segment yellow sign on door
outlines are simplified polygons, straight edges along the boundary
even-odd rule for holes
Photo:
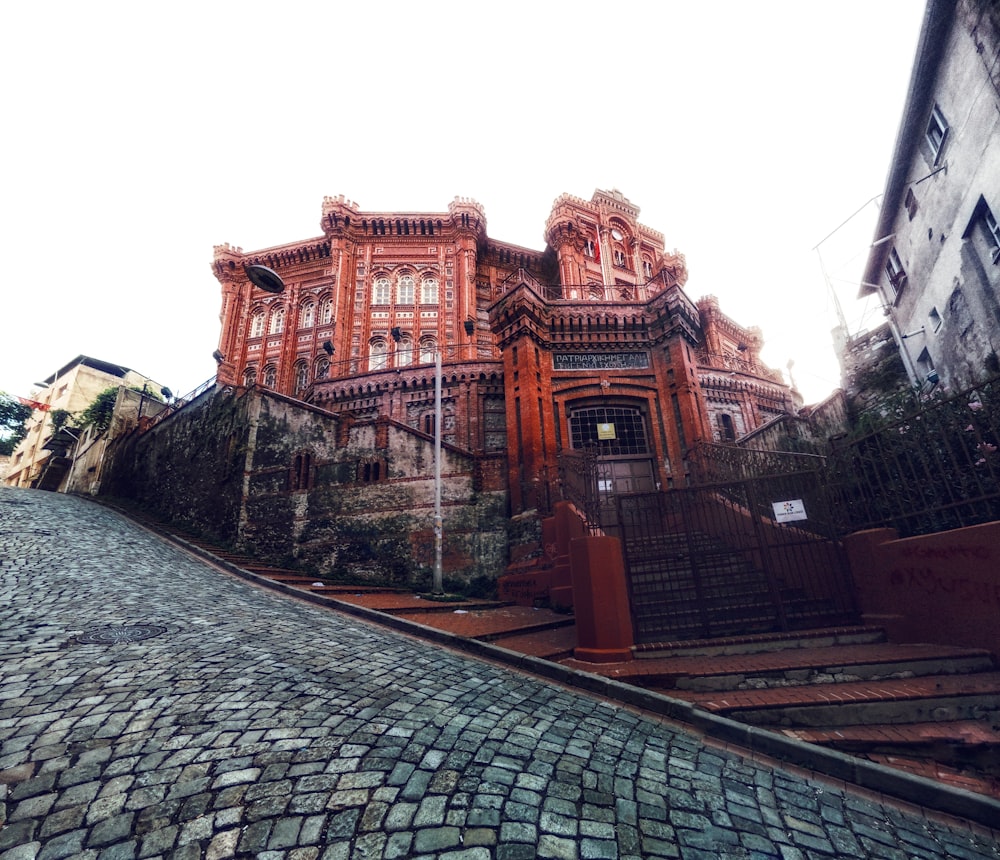
[[[597,426],[597,431],[598,439],[602,440],[611,439],[616,439],[615,427],[614,423],[599,423]]]

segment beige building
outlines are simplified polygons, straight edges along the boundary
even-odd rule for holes
[[[66,479],[74,458],[71,450],[80,434],[74,427],[72,417],[66,424],[67,430],[54,435],[51,416],[54,410],[64,410],[76,416],[88,407],[100,393],[111,387],[148,389],[150,396],[130,398],[139,400],[148,415],[162,408],[160,385],[131,369],[87,356],[80,355],[38,384],[42,389],[31,394],[31,399],[45,408],[36,408],[27,422],[28,434],[11,454],[4,483],[16,487],[34,487],[53,490],[66,489]]]

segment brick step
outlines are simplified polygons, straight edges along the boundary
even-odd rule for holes
[[[989,714],[1000,719],[1000,671],[965,675],[933,675],[916,678],[855,682],[831,685],[792,686],[759,690],[700,692],[671,690],[670,694],[696,703],[705,709],[749,724],[786,727],[835,727],[857,725],[892,724],[978,719]]]
[[[864,625],[846,625],[793,632],[781,632],[731,637],[718,637],[696,640],[653,642],[635,646],[633,650],[637,659],[646,660],[678,656],[719,656],[739,654],[755,654],[799,648],[816,648],[837,645],[870,644],[884,642],[886,638],[884,629],[878,626]]]
[[[658,688],[698,691],[717,691],[844,683],[926,675],[964,674],[993,671],[996,667],[990,652],[980,649],[930,645],[858,644],[833,647],[799,648],[756,654],[706,658],[702,656],[680,656],[641,661],[641,684]]]

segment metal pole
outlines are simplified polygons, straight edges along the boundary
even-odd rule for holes
[[[443,594],[442,559],[442,539],[443,523],[441,511],[441,450],[442,428],[442,366],[441,353],[438,348],[435,352],[435,420],[434,465],[435,499],[434,531],[435,539],[435,558],[433,576],[433,594]]]

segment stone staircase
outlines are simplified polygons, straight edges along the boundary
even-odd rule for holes
[[[1000,674],[993,655],[980,649],[928,644],[890,644],[879,627],[860,627],[801,635],[753,636],[724,641],[695,642],[648,648],[616,678],[693,703],[712,713],[933,777],[959,783],[979,792],[1000,796]]]
[[[641,549],[629,548],[628,570],[637,634],[640,641],[671,640],[753,634],[780,630],[782,626],[779,609],[784,613],[786,626],[792,629],[850,624],[854,620],[851,614],[828,599],[810,597],[799,589],[790,588],[777,581],[773,587],[765,573],[751,565],[744,554],[703,533],[665,533],[653,536],[644,536]]]

